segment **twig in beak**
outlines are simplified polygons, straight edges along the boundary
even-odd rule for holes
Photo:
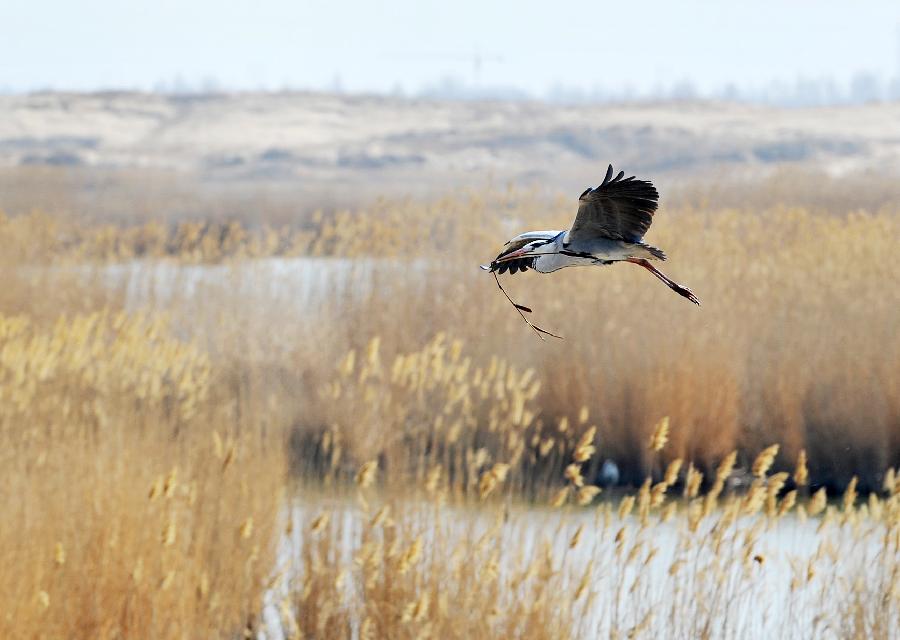
[[[514,307],[527,325],[533,329],[541,340],[546,341],[542,334],[563,340],[563,337],[552,333],[541,328],[530,322],[523,312],[532,313],[531,309],[523,305],[519,305],[513,301],[501,285],[496,270],[493,274],[498,287],[506,298]]]

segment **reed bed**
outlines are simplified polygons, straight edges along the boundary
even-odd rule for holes
[[[5,637],[171,638],[232,635],[257,628],[265,584],[270,576],[277,540],[274,535],[284,487],[284,452],[250,431],[235,432],[233,417],[221,405],[208,356],[189,343],[172,337],[163,319],[101,311],[44,322],[24,316],[0,316],[0,481],[2,485],[0,549],[0,633]]]
[[[708,493],[698,493],[696,484],[673,485],[679,470],[655,485],[649,480],[636,492],[614,502],[579,493],[576,473],[566,473],[571,498],[523,508],[511,500],[514,490],[503,487],[503,467],[488,465],[482,473],[484,490],[478,498],[457,502],[440,466],[403,492],[375,493],[360,479],[376,466],[368,462],[356,478],[360,487],[354,502],[348,494],[324,503],[305,497],[292,509],[278,575],[268,609],[273,632],[280,637],[441,638],[495,637],[732,638],[895,638],[900,614],[897,582],[900,575],[899,497],[893,480],[861,504],[852,486],[833,504],[821,489],[806,498],[801,465],[791,474],[768,472],[776,448],[770,446],[754,460],[755,478],[747,493],[723,493],[724,479],[730,475],[736,455],[725,456]],[[788,478],[800,489],[783,491]]]
[[[705,305],[698,310],[628,265],[507,278],[512,296],[534,308],[537,321],[566,339],[543,343],[525,327],[477,264],[490,258],[504,239],[528,228],[564,227],[573,214],[571,201],[509,190],[454,194],[430,203],[379,201],[364,210],[312,214],[280,228],[221,221],[123,225],[78,225],[52,214],[0,216],[5,286],[0,295],[0,593],[4,601],[0,630],[9,637],[476,637],[861,637],[896,638],[900,510],[895,469],[900,463],[900,340],[896,331],[900,284],[890,261],[900,224],[890,199],[870,211],[823,212],[811,201],[699,207],[703,194],[661,211],[648,239],[670,253],[667,273],[693,287]],[[620,470],[617,486],[605,485],[608,461]]]

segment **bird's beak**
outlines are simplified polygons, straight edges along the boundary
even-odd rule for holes
[[[495,261],[500,263],[508,261],[513,260],[526,256],[530,252],[530,248],[525,248],[519,249],[508,254]]]

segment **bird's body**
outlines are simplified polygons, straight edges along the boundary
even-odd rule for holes
[[[521,234],[509,241],[499,255],[484,269],[500,273],[515,273],[532,269],[541,273],[549,273],[570,266],[602,266],[622,262],[629,262],[647,269],[674,291],[699,305],[699,301],[690,289],[674,282],[650,264],[649,260],[666,260],[664,251],[643,242],[643,236],[649,228],[658,205],[658,193],[651,182],[624,177],[623,171],[613,178],[613,169],[610,165],[603,183],[595,189],[587,189],[579,199],[579,209],[571,230],[532,231]]]
[[[568,231],[553,230],[549,231],[529,232],[516,237],[519,241],[527,237],[530,250],[526,257],[507,259],[499,257],[496,268],[500,273],[524,271],[530,268],[541,273],[550,273],[566,267],[579,266],[603,266],[634,257],[646,257],[654,259],[658,256],[652,252],[656,249],[642,243],[632,243],[600,237],[571,241]]]

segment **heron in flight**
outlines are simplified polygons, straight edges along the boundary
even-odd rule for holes
[[[658,207],[659,194],[651,182],[630,177],[625,178],[622,171],[613,178],[613,166],[609,165],[605,178],[598,187],[585,190],[579,198],[579,207],[572,227],[568,230],[532,231],[520,234],[508,242],[498,256],[489,264],[480,267],[497,275],[508,272],[512,274],[530,269],[546,274],[570,266],[604,266],[619,262],[627,262],[644,268],[674,291],[699,306],[701,302],[690,289],[672,280],[651,264],[650,260],[665,260],[667,255],[661,250],[642,241]],[[553,335],[533,325],[522,315],[523,319],[539,333]],[[529,308],[517,304],[509,300],[520,311],[531,312]]]

